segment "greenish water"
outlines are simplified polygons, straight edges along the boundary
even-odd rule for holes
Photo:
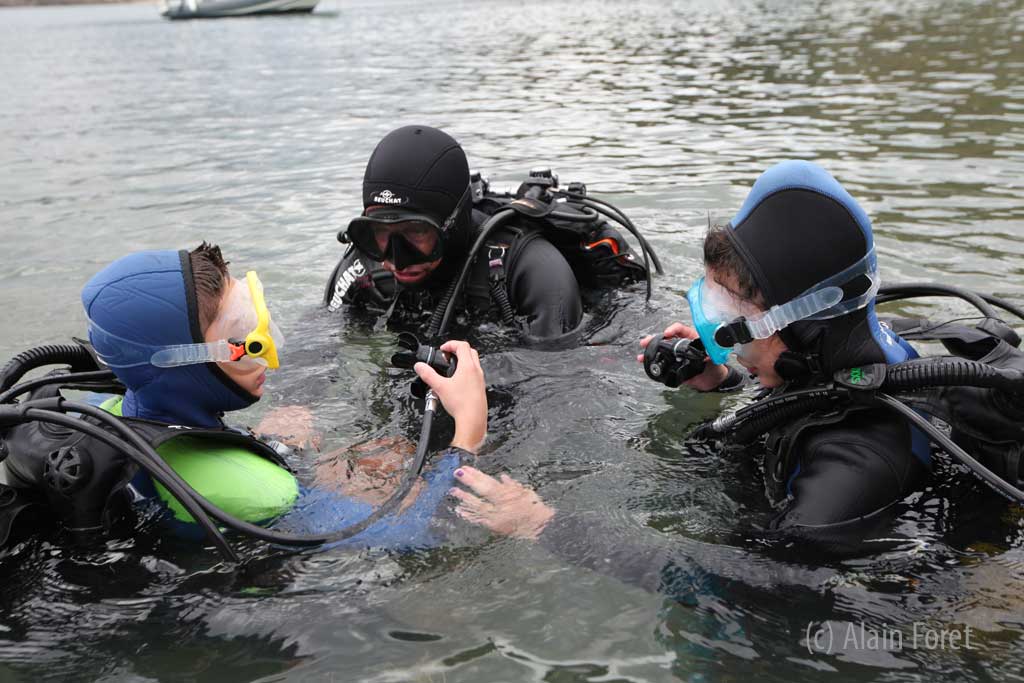
[[[376,140],[401,123],[443,126],[462,142],[473,164],[501,184],[542,163],[622,206],[649,237],[668,268],[648,306],[639,290],[616,296],[601,309],[590,346],[558,354],[519,350],[485,339],[484,366],[493,389],[491,435],[484,467],[526,480],[563,512],[592,515],[604,531],[633,543],[676,548],[679,558],[720,567],[693,599],[675,600],[575,566],[540,548],[456,526],[448,547],[410,555],[330,550],[287,556],[253,545],[237,570],[154,537],[78,552],[35,542],[0,560],[0,676],[3,680],[618,681],[707,680],[1014,680],[1024,677],[1024,541],[1019,514],[999,504],[979,508],[966,480],[942,468],[933,487],[911,501],[896,530],[919,541],[901,549],[824,567],[769,560],[742,529],[769,516],[754,463],[686,446],[687,427],[741,400],[664,391],[644,378],[630,356],[637,337],[685,314],[682,292],[699,270],[699,241],[709,220],[728,220],[761,170],[782,158],[808,158],[826,165],[872,215],[884,281],[932,280],[974,287],[1024,303],[1024,2],[883,2],[341,2],[326,0],[314,16],[169,23],[147,5],[0,10],[0,230],[5,246],[0,264],[0,357],[84,332],[78,292],[89,276],[117,256],[135,249],[191,247],[203,239],[220,242],[237,272],[257,267],[289,339],[290,367],[268,381],[268,401],[311,403],[330,447],[395,433],[415,438],[419,420],[401,381],[381,370],[395,338],[316,312],[326,278],[340,252],[334,235],[359,208],[362,168]],[[830,624],[838,641],[852,624],[905,630],[903,646],[807,648],[807,622]],[[972,649],[910,647],[913,624],[973,634]],[[940,300],[902,310],[951,317],[970,311]],[[252,423],[267,405],[238,418]]]

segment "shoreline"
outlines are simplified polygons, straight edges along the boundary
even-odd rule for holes
[[[0,9],[7,8],[30,7],[57,6],[64,6],[101,4],[105,5],[114,4],[139,4],[148,0],[0,0]]]

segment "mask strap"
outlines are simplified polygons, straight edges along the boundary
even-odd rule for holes
[[[797,297],[783,304],[772,307],[767,311],[750,319],[740,318],[716,330],[716,341],[722,332],[722,343],[734,338],[731,344],[748,343],[754,339],[764,339],[798,321],[831,319],[862,308],[874,298],[880,285],[880,279],[877,274],[874,246],[862,258],[847,268],[813,286]],[[844,302],[842,286],[865,274],[872,283],[865,292]]]

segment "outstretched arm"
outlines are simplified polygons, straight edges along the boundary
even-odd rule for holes
[[[722,579],[736,581],[753,587],[770,588],[780,585],[809,587],[813,591],[833,574],[828,569],[814,570],[776,560],[737,548],[699,542],[692,539],[660,535],[653,531],[640,537],[626,536],[619,530],[607,528],[600,519],[594,520],[582,515],[559,512],[547,504],[531,489],[503,475],[496,479],[464,464],[455,471],[455,480],[467,489],[455,488],[448,492],[460,501],[456,513],[462,518],[500,534],[536,540],[553,554],[578,566],[615,577],[625,582],[676,597],[699,592],[708,592],[715,581]]]

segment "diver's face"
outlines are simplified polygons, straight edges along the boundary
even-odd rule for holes
[[[244,390],[257,398],[261,398],[264,392],[264,385],[266,374],[266,367],[253,363],[224,362],[218,364],[219,368],[233,381]],[[229,287],[226,287],[221,299],[218,311],[218,316],[227,304],[230,292],[232,287],[240,286],[238,282],[232,278],[228,278]],[[220,336],[211,324],[204,332],[204,341],[209,342],[217,342]]]
[[[439,239],[439,234],[436,228],[425,223],[417,221],[407,221],[402,223],[390,224],[383,224],[374,227],[374,238],[380,251],[386,254],[388,247],[388,243],[393,234],[399,234],[413,247],[423,254],[428,255],[432,253],[436,247]],[[384,260],[381,265],[394,275],[397,281],[406,285],[422,283],[440,265],[441,259],[430,262],[410,265],[398,270],[390,260]]]
[[[429,276],[441,263],[441,259],[432,262],[412,265],[400,270],[396,269],[393,263],[387,260],[382,262],[383,268],[393,274],[396,280],[400,283],[408,285],[421,283],[426,280]]]
[[[775,363],[787,348],[780,336],[776,333],[765,339],[755,339],[749,343],[738,345],[734,348],[737,360],[750,374],[756,376],[760,384],[767,388],[774,388],[782,385],[784,381],[775,370]],[[764,311],[758,304],[742,299],[738,293],[740,289],[736,276],[731,273],[720,273],[712,269],[707,269],[705,277],[728,291],[739,302],[743,315],[751,316]]]

